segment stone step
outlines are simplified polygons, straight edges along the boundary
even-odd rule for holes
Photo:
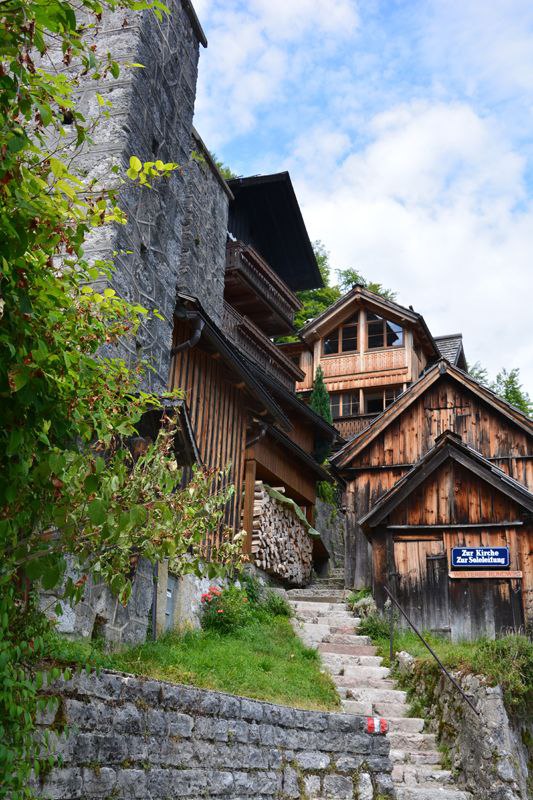
[[[330,633],[330,634],[325,641],[330,644],[347,644],[357,650],[357,655],[373,655],[377,652],[377,648],[371,644],[370,638],[366,636],[362,636],[355,633]]]
[[[295,599],[290,599],[289,601],[292,607],[296,610],[309,610],[318,611],[321,613],[332,612],[336,614],[340,614],[344,613],[348,614],[348,610],[344,604],[333,602],[327,602],[323,600],[317,601],[310,599],[301,600]]]
[[[337,664],[342,668],[359,666],[362,667],[377,668],[381,667],[382,659],[380,656],[370,655],[351,655],[348,663],[344,660],[347,656],[329,651],[327,643],[320,643],[318,648],[322,655],[324,663],[331,665],[333,669]]]
[[[370,677],[355,679],[352,677],[347,677],[341,674],[339,675],[332,674],[332,679],[339,691],[342,687],[348,694],[353,690],[395,690],[396,685],[394,681],[385,679],[380,677]],[[329,666],[328,669],[331,674],[331,669]]]
[[[405,702],[394,703],[388,702],[382,702],[379,700],[373,703],[373,712],[377,715],[381,716],[387,719],[392,718],[396,719],[409,717],[409,705]]]
[[[469,792],[465,792],[454,788],[444,787],[436,785],[422,786],[403,786],[399,783],[396,787],[396,796],[397,800],[471,800],[472,796]]]
[[[359,665],[349,662],[345,665],[343,673],[345,677],[354,679],[361,682],[370,679],[376,680],[379,679],[387,679],[391,674],[389,668],[381,666],[373,666]]]
[[[358,659],[357,663],[361,663],[374,664],[379,666],[382,662],[382,657],[376,656],[375,653],[378,649],[370,647],[366,648],[346,643],[338,643],[326,642],[319,645],[320,652],[335,655],[349,656],[353,659]],[[360,652],[363,650],[372,650],[375,652]],[[361,659],[367,659],[362,662]],[[374,659],[372,662],[368,659]]]
[[[378,704],[381,709],[387,704],[400,704],[405,702],[406,694],[404,691],[395,689],[359,688],[356,686],[348,686],[346,693],[346,699],[351,699],[363,702],[369,701],[375,708]],[[387,716],[386,712],[377,712],[382,716],[386,718]]]
[[[421,765],[395,764],[393,768],[392,775],[393,780],[397,783],[403,783],[411,785],[423,784],[425,785],[434,783],[443,784],[453,784],[453,777],[451,771],[437,768],[432,765]]]
[[[289,601],[304,601],[321,602],[336,603],[340,606],[345,606],[344,600],[345,596],[345,590],[324,587],[323,589],[308,590],[290,590],[286,593]]]
[[[341,703],[344,713],[353,714],[359,716],[373,716],[372,704],[367,701],[366,702],[362,702],[351,700],[342,700]]]
[[[431,764],[440,766],[441,762],[441,754],[437,750],[423,751],[400,750],[391,748],[390,754],[391,761],[395,764],[423,764],[427,765]]]
[[[425,720],[420,718],[406,717],[386,717],[389,724],[389,730],[392,732],[400,732],[420,733],[424,731]]]
[[[391,749],[405,751],[427,752],[436,750],[437,746],[436,735],[428,733],[421,733],[401,731],[392,731],[388,736],[391,745]]]

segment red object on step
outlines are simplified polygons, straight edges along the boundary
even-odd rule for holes
[[[367,717],[367,733],[372,734],[386,734],[388,730],[388,724],[386,720],[382,718],[374,717]]]

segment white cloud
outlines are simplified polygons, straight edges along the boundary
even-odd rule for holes
[[[352,153],[323,181],[319,163],[313,175],[298,168],[298,153],[292,171],[311,236],[322,239],[330,249],[335,267],[355,266],[367,277],[399,291],[399,301],[423,313],[434,335],[463,331],[468,360],[481,360],[494,374],[501,366],[521,366],[523,378],[533,385],[533,355],[528,321],[531,317],[530,300],[533,293],[533,207],[525,203],[518,212],[515,204],[524,200],[524,159],[515,153],[491,120],[484,120],[465,104],[441,104],[416,103],[395,108],[369,122],[374,137],[364,149]]]

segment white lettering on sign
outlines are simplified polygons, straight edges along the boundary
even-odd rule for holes
[[[477,548],[471,547],[456,547],[452,549],[452,567],[469,567],[473,568],[496,567],[508,567],[510,563],[509,547],[481,547]]]

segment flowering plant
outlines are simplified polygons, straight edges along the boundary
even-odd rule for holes
[[[208,591],[202,594],[201,599],[203,607],[202,626],[206,629],[216,630],[222,633],[227,633],[245,625],[250,621],[251,613],[246,592],[238,586],[235,585],[222,589],[216,586],[211,586]]]

